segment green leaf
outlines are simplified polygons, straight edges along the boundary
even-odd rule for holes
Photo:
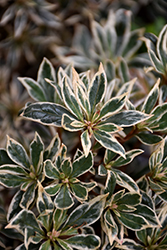
[[[125,157],[127,158],[124,158],[120,156],[115,160],[114,160],[108,164],[111,165],[111,167],[118,167],[126,165],[130,163],[134,158],[144,152],[142,151],[144,150],[137,149],[133,149],[125,153]]]
[[[61,143],[60,140],[58,133],[56,133],[56,134],[51,141],[49,145],[46,149],[44,153],[44,160],[48,159],[53,160],[56,156],[57,155],[60,148]]]
[[[116,178],[114,173],[110,171],[108,171],[107,179],[106,181],[105,188],[104,192],[106,193],[110,193],[109,194],[107,198],[108,199],[110,199],[112,196],[113,195],[116,184]]]
[[[40,247],[39,250],[52,250],[52,249],[51,245],[50,240],[45,241]]]
[[[151,171],[154,171],[154,168],[160,163],[161,163],[162,160],[164,155],[164,139],[158,146],[156,150],[152,153],[149,159],[149,167]]]
[[[12,139],[8,136],[7,139],[7,152],[9,156],[16,164],[20,165],[24,168],[29,170],[30,169],[30,165],[29,158],[25,150],[21,144],[16,141]]]
[[[51,198],[50,197],[45,191],[43,187],[39,182],[38,184],[38,193],[37,202],[37,206],[39,213],[45,212],[47,210],[53,210],[54,206]]]
[[[153,209],[152,209],[147,206],[143,204],[139,204],[136,208],[136,211],[135,209],[134,214],[138,215],[143,216],[143,217],[147,222],[150,228],[151,227],[153,226],[154,227],[160,226],[159,227],[161,226],[157,216]]]
[[[107,235],[111,246],[112,246],[114,241],[116,238],[118,234],[118,227],[114,220],[112,215],[109,209],[108,208],[104,215],[104,219],[105,219],[104,223],[106,232]]]
[[[143,245],[137,244],[134,240],[128,239],[124,239],[123,244],[121,245],[116,244],[118,245],[116,245],[119,249],[128,250],[143,250]]]
[[[70,116],[66,114],[63,114],[62,119],[62,126],[64,129],[69,131],[72,132],[81,130],[85,125],[86,124],[82,123],[79,121],[75,119],[74,119]],[[78,124],[77,126],[75,125]]]
[[[55,98],[55,91],[54,87],[49,84],[45,79],[47,78],[53,81],[57,80],[56,79],[55,75],[55,71],[51,63],[48,59],[44,58],[39,68],[38,72],[37,81],[40,85],[42,88],[45,95],[46,101],[53,102],[54,102]],[[42,101],[44,100],[40,100],[38,101]]]
[[[47,176],[49,178],[54,179],[58,179],[60,178],[60,174],[59,171],[55,165],[52,165],[54,164],[50,161],[52,160],[46,160],[44,163],[44,172],[45,176]]]
[[[39,83],[32,79],[27,77],[19,77],[18,79],[23,85],[27,90],[28,94],[36,101],[45,101],[43,102],[47,101],[46,96],[45,98],[45,94],[42,87],[41,87]]]
[[[67,217],[67,210],[62,210],[61,208],[61,210],[56,208],[53,216],[53,226],[56,231],[58,231],[65,221],[66,221]]]
[[[85,203],[82,204],[75,209],[73,211],[69,216],[65,224],[64,228],[66,228],[76,225],[74,226],[79,227],[86,224],[87,226],[93,223],[99,219],[103,211],[107,195],[100,195],[95,198],[91,199],[89,202]]]
[[[0,166],[0,172],[1,174],[6,173],[16,175],[22,175],[20,176],[25,177],[27,175],[27,171],[23,168],[17,165],[14,165],[10,164],[12,165],[4,165]]]
[[[73,194],[77,199],[83,201],[81,200],[86,200],[88,195],[87,189],[84,187],[79,183],[70,183],[70,187]]]
[[[0,183],[6,187],[11,188],[17,187],[19,186],[27,180],[27,178],[20,176],[15,174],[15,175],[7,173],[0,173]]]
[[[60,189],[62,185],[62,183],[58,184],[56,183],[52,183],[54,184],[51,184],[45,187],[45,191],[51,196],[53,196],[57,194]]]
[[[0,166],[6,164],[13,164],[14,163],[9,157],[6,150],[4,149],[0,149]]]
[[[115,133],[120,131],[121,130],[122,130],[120,127],[112,123],[111,123],[99,122],[101,123],[97,123],[99,124],[94,127],[94,128],[99,130],[111,133]]]
[[[72,172],[70,176],[71,178],[78,177],[88,171],[89,171],[89,170],[93,165],[93,157],[92,152],[89,152],[88,156],[83,155],[78,158],[73,162],[72,167],[73,168]]]
[[[61,168],[66,177],[69,177],[72,171],[72,166],[70,158],[68,158],[64,160],[61,165]]]
[[[116,202],[117,206],[118,204],[118,208],[121,212],[122,208],[121,210],[121,205],[128,205],[130,208],[130,206],[134,207],[135,205],[135,207],[141,203],[141,195],[138,193],[125,193],[121,199]]]
[[[150,59],[153,65],[157,72],[162,73],[160,74],[164,74],[165,73],[164,68],[162,62],[158,59],[153,50],[149,49],[148,52]]]
[[[65,241],[73,247],[80,250],[86,249],[89,250],[94,250],[99,248],[100,246],[100,238],[98,236],[94,235],[78,235],[71,237],[66,240]]]
[[[165,25],[161,31],[159,37],[158,36],[157,47],[157,52],[159,57],[163,64],[164,68],[166,68],[167,61],[166,44],[166,39],[167,29],[167,25]]]
[[[67,185],[62,185],[62,186],[55,199],[54,202],[57,208],[62,209],[67,209],[71,207],[72,205],[73,207],[74,202],[71,195]]]
[[[121,78],[122,82],[124,82],[124,83],[129,81],[130,79],[129,73],[129,69],[127,63],[125,59],[121,57],[120,59],[119,66],[118,71],[119,69],[119,74]]]
[[[47,102],[38,102],[40,103],[31,104],[24,109],[21,115],[22,116],[27,118],[28,119],[36,121],[41,123],[45,125],[51,125],[59,127],[61,127],[61,122],[63,113],[64,114],[66,114],[75,119],[76,117],[71,114],[66,108],[58,104],[51,103]]]
[[[36,131],[35,136],[35,138],[34,139],[30,145],[30,153],[31,159],[35,172],[35,173],[39,174],[41,171],[41,164],[43,164],[43,156],[44,146],[42,141],[40,137]]]
[[[36,220],[34,213],[32,211],[24,209],[25,210],[21,210],[10,222],[6,227],[7,228],[13,228],[20,232],[20,233],[24,235],[26,229],[27,229],[31,232],[31,236],[32,236],[36,233],[34,232],[41,232],[41,230]]]
[[[139,189],[135,181],[128,175],[117,169],[112,169],[112,173],[113,171],[116,176],[116,180],[117,184],[127,189],[131,192],[135,192],[139,193]]]
[[[102,176],[106,176],[107,174],[107,169],[103,166],[105,165],[100,164],[98,168],[98,175]]]
[[[135,125],[138,123],[142,122],[148,119],[150,116],[146,114],[139,111],[133,110],[125,110],[127,111],[122,111],[114,115],[113,115],[106,120],[107,123],[112,123],[116,124],[121,127],[126,127],[130,126]]]
[[[157,101],[159,94],[159,89],[160,79],[158,79],[156,83],[152,89],[149,93],[147,97],[144,102],[143,107],[142,105],[141,111],[146,113],[149,114],[154,107]]]
[[[61,247],[61,249],[68,250],[73,250],[70,246],[69,244],[68,244],[63,240],[59,238],[57,238],[57,240],[59,244]],[[60,248],[58,249],[60,250]],[[57,249],[56,248],[56,250],[57,250]]]
[[[90,105],[87,95],[87,90],[84,84],[79,77],[78,73],[76,72],[74,68],[72,68],[73,72],[73,86],[76,98],[79,104],[82,109],[87,115],[87,117],[89,117],[90,111]]]
[[[102,107],[100,111],[100,114],[99,119],[102,118],[109,117],[114,114],[121,110],[123,107],[124,106],[127,94],[123,94],[123,95],[116,97],[114,97],[107,101]]]
[[[62,94],[64,102],[66,106],[71,112],[74,115],[80,120],[83,121],[83,118],[82,111],[76,99],[74,94],[69,86],[67,82],[67,79],[65,78],[62,84]]]
[[[120,215],[119,219],[125,227],[129,228],[129,229],[137,231],[142,229],[146,227],[147,226],[149,225],[147,224],[145,219],[142,216],[133,214],[132,213],[128,213],[119,211]]]
[[[102,131],[95,130],[94,129],[93,134],[95,138],[103,147],[108,149],[116,153],[122,155],[120,156],[125,157],[125,151],[122,145],[109,133]]]
[[[116,153],[112,151],[107,149],[106,151],[105,149],[104,162],[106,165],[110,163],[117,154]]]
[[[81,142],[83,149],[84,152],[86,157],[87,157],[90,151],[91,147],[91,141],[90,136],[88,130],[85,130],[81,135]]]
[[[20,190],[18,191],[17,191],[15,195],[13,197],[8,209],[7,218],[8,222],[9,221],[21,211],[21,208],[19,204],[20,204],[22,197],[23,193],[24,192]]]
[[[136,137],[144,144],[148,145],[152,145],[157,144],[161,142],[163,138],[160,136],[152,133],[146,132],[141,132],[137,134]]]
[[[92,116],[96,105],[103,100],[105,92],[106,84],[106,78],[104,70],[102,64],[100,64],[99,69],[99,70],[95,75],[91,82],[90,86],[89,87],[88,93],[90,106],[91,108],[91,114]]]
[[[24,192],[20,203],[20,207],[24,208],[22,209],[26,208],[28,209],[30,205],[31,205],[35,198],[35,192],[36,182],[35,184],[33,183],[29,186],[28,186],[27,190]]]

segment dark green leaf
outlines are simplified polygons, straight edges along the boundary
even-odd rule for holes
[[[31,104],[24,109],[22,114],[20,115],[27,118],[41,123],[45,125],[51,125],[61,127],[61,125],[62,115],[65,114],[69,115],[71,118],[71,116],[75,119],[76,117],[71,114],[67,109],[62,106],[61,105],[47,102],[44,103],[40,102],[39,103]]]

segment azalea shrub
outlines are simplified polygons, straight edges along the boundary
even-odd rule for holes
[[[106,22],[101,24],[91,19],[91,30],[82,24],[78,26],[71,47],[53,46],[52,51],[58,55],[62,65],[55,68],[51,60],[44,57],[39,67],[36,80],[30,77],[18,77],[19,81],[26,90],[29,100],[18,112],[19,119],[25,122],[30,122],[34,127],[32,140],[26,143],[22,143],[13,136],[6,135],[6,148],[0,148],[0,188],[1,192],[0,223],[0,249],[29,250],[112,250],[122,249],[127,250],[167,250],[167,94],[167,24],[163,27],[158,37],[152,33],[144,33],[144,29],[138,29],[131,31],[130,21],[130,11],[120,9],[115,12],[111,12]],[[143,53],[137,53],[142,44],[147,50]],[[34,131],[39,124],[43,130]]]

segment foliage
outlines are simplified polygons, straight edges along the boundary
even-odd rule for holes
[[[65,1],[32,1],[17,0],[8,2],[0,1],[2,7],[0,28],[2,32],[0,66],[4,60],[6,65],[0,68],[0,139],[3,146],[6,137],[5,147],[0,148],[0,248],[20,250],[95,250],[131,250],[167,250],[167,232],[166,228],[167,216],[167,102],[167,25],[163,27],[158,36],[151,33],[145,33],[143,28],[135,29],[129,8],[142,8],[142,1],[105,1],[101,2],[87,1],[71,1],[71,6]],[[36,78],[34,71],[30,74],[35,57],[39,66]],[[161,7],[165,4],[162,0],[155,3],[149,1],[153,11],[155,6]],[[19,69],[21,61],[26,61],[26,71]],[[40,46],[36,52],[37,42]],[[41,50],[41,56],[37,53]],[[49,37],[56,38],[54,41]]]

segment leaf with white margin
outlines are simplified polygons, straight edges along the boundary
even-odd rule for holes
[[[75,225],[78,227],[80,227],[82,225],[86,224],[86,227],[87,226],[94,223],[95,222],[99,219],[103,211],[103,209],[105,205],[106,199],[108,194],[104,194],[106,195],[100,195],[86,203],[84,203],[82,204],[72,211],[72,212],[69,216],[64,226],[64,228],[68,228],[74,225]]]
[[[17,164],[22,166],[24,168],[29,170],[30,168],[30,163],[29,158],[25,150],[21,144],[7,136],[7,152],[9,156],[12,160],[13,161]]]
[[[94,250],[99,248],[101,242],[99,237],[95,235],[85,235],[79,234],[81,235],[76,235],[71,237],[66,240],[63,240],[66,242],[71,246],[79,250],[84,250],[82,249],[89,250]]]

